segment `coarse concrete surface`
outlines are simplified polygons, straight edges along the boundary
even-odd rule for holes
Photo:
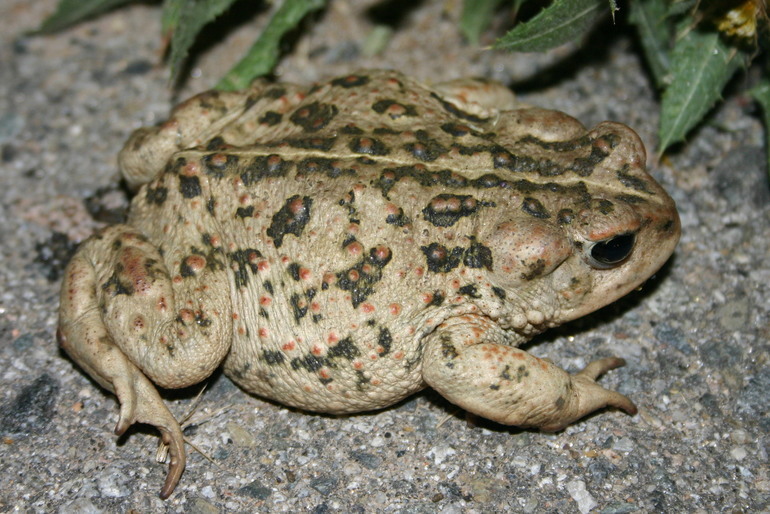
[[[211,41],[198,43],[179,90],[169,88],[167,68],[162,67],[159,6],[148,2],[116,10],[52,36],[25,36],[54,10],[55,0],[3,0],[0,4],[0,244],[0,512],[447,512],[599,512],[767,512],[769,508],[768,445],[770,390],[768,359],[770,271],[770,202],[761,119],[744,89],[754,82],[753,70],[731,82],[723,102],[684,145],[658,160],[655,155],[658,100],[633,37],[608,22],[593,33],[584,51],[568,46],[543,55],[498,53],[465,43],[458,32],[459,1],[389,2],[334,0],[289,37],[276,74],[282,80],[307,83],[365,67],[396,68],[432,83],[465,75],[487,76],[512,84],[525,102],[563,110],[589,125],[610,118],[635,128],[649,147],[648,167],[678,202],[683,237],[673,259],[639,291],[597,313],[539,337],[528,349],[575,371],[597,356],[622,355],[629,365],[606,374],[601,383],[630,396],[640,408],[636,417],[605,410],[552,435],[473,419],[429,390],[383,411],[346,417],[308,415],[246,394],[220,375],[212,379],[185,435],[208,459],[188,446],[189,462],[178,488],[166,502],[157,498],[167,467],[154,461],[157,433],[139,426],[120,439],[112,435],[118,404],[60,352],[54,338],[61,273],[71,247],[104,223],[120,219],[129,197],[119,180],[115,156],[132,129],[164,119],[173,103],[211,86],[250,44],[270,9],[260,2],[242,2],[210,30]],[[193,404],[197,389],[167,394],[171,409],[181,417]]]

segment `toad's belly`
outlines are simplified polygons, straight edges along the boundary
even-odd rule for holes
[[[424,388],[418,347],[409,352],[399,348],[389,328],[372,328],[375,338],[370,340],[359,333],[359,338],[349,336],[332,343],[307,343],[303,337],[261,338],[258,345],[253,340],[245,341],[236,335],[233,347],[224,365],[225,373],[242,388],[257,395],[304,410],[337,414],[358,412],[387,407]]]

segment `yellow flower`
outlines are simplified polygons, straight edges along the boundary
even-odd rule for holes
[[[734,37],[742,39],[754,39],[757,34],[757,29],[758,19],[762,22],[767,22],[766,5],[766,0],[741,0],[743,1],[721,2],[714,2],[723,8],[712,10],[711,14],[718,30],[729,37]]]

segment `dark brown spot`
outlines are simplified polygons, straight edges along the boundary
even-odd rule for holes
[[[422,211],[425,219],[436,226],[448,227],[453,225],[463,217],[469,216],[476,213],[479,207],[495,206],[493,202],[480,202],[471,196],[467,195],[440,194],[431,199],[427,206]]]
[[[231,268],[234,274],[235,286],[239,288],[245,287],[249,281],[249,270],[252,274],[256,274],[258,270],[258,260],[264,256],[257,250],[252,248],[247,248],[232,252],[227,255],[231,263]]]
[[[427,187],[440,186],[446,188],[459,188],[468,186],[468,180],[464,177],[450,170],[432,171],[427,170],[422,164],[411,166],[405,166],[393,168],[387,168],[383,170],[379,178],[374,182],[374,186],[381,189],[384,196],[388,195],[391,190],[399,180],[410,179],[417,181],[422,186]]]
[[[521,278],[528,281],[536,278],[542,275],[545,270],[545,261],[542,259],[538,259],[538,260],[528,265],[528,273],[521,273]]]
[[[276,125],[281,122],[282,118],[282,114],[274,111],[266,111],[263,116],[258,119],[259,123],[264,125],[271,126]]]
[[[507,183],[495,174],[486,174],[473,181],[473,186],[480,189],[494,188],[499,187],[504,187]]]
[[[273,86],[265,91],[262,96],[266,98],[275,100],[280,98],[286,94],[286,89],[282,86]]]
[[[279,155],[273,154],[265,156],[257,156],[243,168],[240,177],[246,187],[267,178],[274,177],[282,177],[286,175],[292,163],[289,161],[284,161]]]
[[[341,166],[339,160],[316,157],[311,158],[307,158],[298,163],[297,168],[297,172],[298,176],[310,174],[324,174],[332,179],[343,175],[355,175],[356,171],[352,168],[346,168]]]
[[[190,277],[196,275],[206,267],[207,263],[206,258],[201,255],[192,255],[185,258],[180,265],[180,275],[184,278]]]
[[[247,207],[241,207],[237,208],[235,216],[241,218],[252,217],[254,213],[255,207],[253,206],[249,206]]]
[[[332,359],[341,357],[349,361],[360,355],[360,351],[353,341],[351,337],[348,336],[329,348],[326,355],[327,359]]]
[[[134,286],[129,282],[125,282],[121,281],[123,266],[118,264],[115,269],[115,270],[108,280],[101,286],[103,291],[110,296],[125,295],[129,296],[134,294]]]
[[[364,131],[351,122],[340,129],[341,134],[354,135],[360,135],[364,133]]]
[[[601,214],[606,215],[611,215],[614,211],[614,205],[611,201],[604,199],[600,199],[595,207]]]
[[[288,233],[298,237],[304,229],[310,218],[313,200],[307,196],[295,195],[287,199],[285,203],[278,212],[273,215],[271,224],[267,231],[267,235],[272,238],[277,249],[282,245],[284,238]]]
[[[296,125],[300,126],[307,132],[315,132],[325,127],[338,113],[338,109],[335,105],[329,104],[323,104],[318,102],[314,102],[300,107],[289,117],[290,121]]]
[[[442,130],[447,133],[454,137],[462,137],[469,134],[473,132],[471,128],[466,125],[457,123],[453,123],[449,122],[451,123],[446,123],[441,126]]]
[[[308,290],[304,291],[302,295],[298,293],[293,294],[290,298],[290,304],[295,321],[297,324],[307,314],[310,304],[310,303],[318,291],[314,288],[309,288]]]
[[[429,271],[436,273],[446,273],[454,269],[460,264],[462,256],[464,252],[463,248],[459,247],[455,247],[450,251],[444,245],[434,242],[427,246],[422,246],[421,249],[426,258],[426,263]]]
[[[651,195],[654,194],[649,188],[647,182],[643,179],[629,173],[630,165],[625,163],[622,168],[616,172],[618,180],[625,186],[640,192],[646,193]]]
[[[348,146],[349,146],[350,150],[356,153],[380,156],[386,155],[390,152],[386,145],[377,139],[366,137],[358,137],[351,140]]]
[[[670,233],[675,225],[673,219],[668,219],[660,225],[660,229],[659,230],[664,233]]]
[[[427,133],[421,130],[417,132],[418,142],[408,143],[404,145],[404,149],[411,153],[416,158],[425,162],[431,162],[435,160],[446,152],[446,148],[442,146],[439,142],[434,139],[427,137]]]
[[[208,151],[218,151],[223,150],[231,146],[227,144],[222,136],[217,136],[210,139],[204,148]]]
[[[609,154],[608,152],[604,150],[604,145],[594,144],[591,151],[590,155],[586,157],[577,157],[570,166],[570,170],[579,176],[584,177],[590,176],[593,172],[596,166],[604,160]]]
[[[315,150],[328,151],[333,147],[336,140],[336,137],[323,138],[316,137],[312,138],[306,138],[290,139],[285,141],[292,147],[295,148]]]
[[[385,99],[376,102],[372,105],[372,109],[379,114],[386,114],[392,119],[397,119],[403,116],[412,117],[417,116],[417,112],[414,105],[405,105],[397,102],[391,99]]]
[[[433,292],[431,296],[431,300],[428,304],[429,306],[433,306],[437,307],[442,305],[445,299],[445,297],[444,293],[438,290],[437,290]]]
[[[459,288],[460,294],[476,299],[481,298],[478,292],[477,284],[468,284]]]
[[[491,249],[484,245],[473,240],[467,250],[464,251],[463,262],[465,266],[476,269],[480,268],[484,268],[490,271],[493,269],[493,261]]]
[[[350,292],[352,305],[355,309],[369,297],[375,290],[375,286],[382,278],[382,270],[389,263],[392,258],[392,252],[387,246],[379,246],[370,249],[369,254],[360,261],[350,268],[336,273],[336,286],[341,289]]]
[[[345,88],[350,88],[359,87],[367,84],[370,80],[368,76],[364,75],[355,75],[351,74],[344,77],[342,77],[332,80],[331,83],[334,86],[339,86]]]
[[[555,152],[564,152],[573,151],[577,149],[585,147],[591,144],[592,140],[587,136],[583,136],[567,141],[544,141],[532,135],[527,135],[520,140],[520,142],[534,144],[544,149]]]
[[[184,198],[190,199],[198,196],[202,194],[201,188],[200,181],[198,176],[191,176],[179,175],[179,188],[180,192]]]
[[[396,136],[401,134],[401,131],[394,129],[390,127],[377,127],[372,130],[373,134],[378,135],[387,135]]]
[[[292,278],[293,280],[298,281],[300,280],[300,266],[297,262],[292,262],[287,266],[287,270]]]
[[[291,360],[290,364],[293,370],[304,369],[309,372],[315,372],[322,368],[325,364],[325,359],[321,357],[312,354],[308,354],[302,358],[297,357]]]
[[[526,155],[517,155],[510,152],[501,146],[495,145],[489,149],[492,155],[494,168],[503,168],[518,173],[537,173],[543,176],[550,176],[563,174],[565,170],[549,160],[539,161],[534,159]]]
[[[547,210],[540,201],[534,198],[530,197],[525,197],[522,203],[522,210],[528,214],[536,218],[541,219],[546,219],[551,217],[550,213]]]
[[[283,364],[286,358],[285,354],[281,352],[277,351],[265,350],[262,354],[262,360],[268,365],[278,365]]]
[[[440,340],[442,357],[447,360],[454,360],[459,356],[459,352],[457,351],[449,334],[443,333],[440,336]],[[447,366],[452,367],[448,365],[451,363],[447,363]]]
[[[641,197],[635,195],[625,194],[615,196],[616,200],[623,202],[630,205],[636,205],[640,204],[647,203],[647,200]]]
[[[150,204],[161,205],[166,201],[168,194],[168,189],[165,187],[156,187],[158,188],[147,187],[145,195],[146,202]]]
[[[400,227],[402,227],[411,223],[411,219],[407,216],[405,214],[402,208],[399,208],[397,214],[388,214],[386,218],[386,223]]]
[[[450,250],[446,247],[440,244],[435,242],[421,248],[426,258],[426,263],[429,271],[436,273],[445,273],[454,269],[459,266],[461,262],[467,267],[476,269],[481,268],[485,268],[491,271],[493,267],[492,254],[491,249],[473,240],[468,248],[459,247],[455,247]]]
[[[221,153],[207,154],[201,160],[205,173],[210,176],[213,176],[217,178],[222,178],[228,170],[234,169],[240,159],[237,155]]]
[[[387,328],[381,328],[378,338],[378,346],[382,349],[379,354],[382,356],[387,355],[391,350],[393,342],[392,336],[390,332]]]

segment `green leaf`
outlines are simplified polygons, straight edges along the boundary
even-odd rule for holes
[[[593,26],[597,19],[606,12],[606,4],[604,0],[556,0],[548,7],[544,9],[528,22],[520,24],[496,42],[495,48],[513,51],[541,51],[549,49],[575,39],[584,34]]]
[[[162,33],[164,36],[171,36],[178,25],[182,10],[186,0],[165,0],[163,3],[163,8],[161,21],[162,23]]]
[[[759,103],[762,108],[763,114],[763,119],[765,127],[766,146],[767,170],[770,175],[770,79],[765,79],[756,87],[749,91],[753,98]]]
[[[478,44],[480,33],[488,27],[498,6],[504,0],[464,0],[460,23],[460,30],[467,40],[473,44]]]
[[[130,2],[132,0],[60,0],[55,12],[43,22],[36,32],[41,33],[50,33],[58,31],[68,27],[89,17],[91,17],[116,7]]]
[[[173,31],[171,38],[171,45],[170,64],[172,80],[174,80],[182,62],[186,57],[190,48],[194,42],[196,37],[202,28],[230,7],[236,0],[170,0],[164,7],[164,23],[172,23]]]
[[[670,5],[668,11],[667,16],[672,17],[689,12],[693,11],[701,0],[674,0],[669,2]]]
[[[668,54],[669,50],[668,46],[671,36],[672,26],[666,22],[666,17],[669,6],[667,0],[630,1],[630,22],[636,26],[647,62],[651,70],[657,86],[662,87],[666,84],[670,63]]]
[[[268,73],[273,67],[278,59],[280,40],[286,32],[297,26],[307,13],[321,8],[326,4],[326,0],[284,0],[262,33],[244,58],[221,79],[216,88],[222,90],[233,90],[245,88],[254,78]]]
[[[663,94],[661,111],[660,140],[660,153],[672,144],[683,140],[690,129],[696,125],[721,96],[721,90],[737,69],[748,64],[749,59],[747,55],[723,42],[718,32],[710,31],[690,30],[676,42],[671,57],[671,65],[672,81]]]

